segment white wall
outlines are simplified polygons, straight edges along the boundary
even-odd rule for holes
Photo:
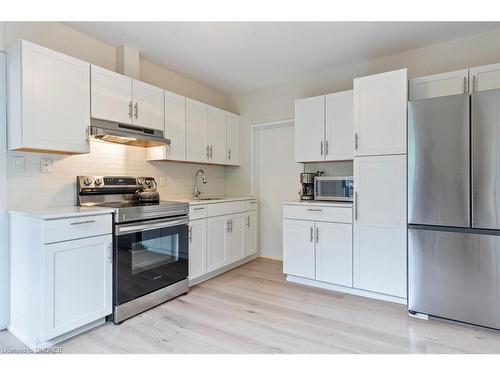
[[[5,78],[5,55],[0,52],[0,329],[5,328],[8,322],[9,314],[8,308],[9,290],[9,260],[8,241],[7,218],[6,207],[7,209],[6,168],[6,127]]]
[[[406,67],[409,68],[409,76],[414,77],[455,70],[463,68],[500,62],[500,29],[491,31],[384,57],[378,59],[331,67],[304,75],[290,82],[233,96],[233,106],[243,115],[243,166],[238,169],[226,170],[226,176],[227,192],[231,194],[248,194],[250,187],[250,169],[249,165],[250,151],[250,126],[253,124],[294,118],[294,101],[299,98],[307,97],[345,90],[352,89],[352,78]]]

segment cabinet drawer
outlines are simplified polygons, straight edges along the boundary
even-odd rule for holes
[[[307,220],[334,222],[347,223],[352,223],[352,207],[339,207],[317,206],[284,205],[283,210],[283,217],[288,219]]]
[[[194,205],[189,207],[189,218],[190,220],[201,219],[206,217],[207,210],[207,206],[205,205]]]
[[[256,200],[248,200],[250,201],[246,201],[246,211],[258,210],[258,201]]]
[[[207,217],[224,215],[233,213],[244,212],[246,208],[245,201],[239,201],[235,202],[231,202],[212,204],[207,205]]]
[[[43,243],[51,243],[77,239],[108,234],[112,233],[112,221],[110,213],[105,215],[100,215],[79,217],[67,218],[63,219],[45,220],[43,223]]]

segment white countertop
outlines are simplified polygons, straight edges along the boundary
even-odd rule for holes
[[[323,206],[342,207],[352,207],[354,203],[350,202],[334,201],[317,201],[311,200],[309,201],[295,200],[293,201],[286,201],[281,203],[284,205],[292,205],[313,206]]]
[[[189,205],[190,205],[213,204],[231,202],[235,201],[239,201],[252,200],[257,198],[250,196],[245,196],[241,197],[222,197],[219,199],[208,199],[208,200],[201,198],[197,199],[193,198],[186,198],[166,199],[170,201],[185,202],[189,203]]]
[[[10,210],[8,211],[10,215],[20,215],[33,217],[46,220],[53,219],[87,216],[110,214],[114,212],[114,210],[110,208],[98,207],[91,207],[71,206],[66,207],[44,208],[23,208]]]

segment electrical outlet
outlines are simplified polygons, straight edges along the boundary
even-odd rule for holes
[[[52,159],[46,158],[41,158],[40,161],[40,172],[43,173],[51,173],[52,169],[52,163],[53,163]]]
[[[12,159],[12,171],[18,173],[24,172],[25,170],[25,160],[23,156],[13,156]]]
[[[159,186],[162,187],[166,187],[167,183],[167,180],[166,176],[160,176],[159,179]]]

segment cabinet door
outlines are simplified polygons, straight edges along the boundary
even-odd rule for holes
[[[211,163],[224,164],[226,160],[226,112],[216,107],[207,106],[207,141],[210,148],[209,153],[209,160]]]
[[[354,153],[353,128],[353,92],[350,90],[326,95],[326,105],[325,148],[326,160],[352,160]]]
[[[225,265],[228,257],[227,255],[228,251],[227,251],[229,232],[229,216],[220,216],[207,219],[207,272],[210,272]]]
[[[133,80],[132,83],[133,109],[133,124],[137,126],[164,131],[164,90],[137,80]]]
[[[286,274],[313,279],[315,278],[315,255],[314,232],[314,221],[293,220],[285,219],[283,222],[283,272]]]
[[[248,256],[256,254],[258,250],[258,218],[257,211],[251,211],[246,213],[245,242],[245,252],[246,256]]]
[[[9,124],[19,129],[9,129],[9,133],[18,133],[22,136],[12,145],[18,149],[33,149],[77,153],[84,153],[89,152],[88,134],[90,123],[90,64],[74,58],[22,40],[12,51],[15,56],[11,56],[11,50],[9,50],[9,72],[14,69],[21,73],[16,75],[19,81],[15,82],[9,73],[9,109],[17,108],[16,113],[9,111]],[[21,90],[21,97],[12,95],[14,87]],[[9,138],[13,140],[10,134]]]
[[[189,226],[189,275],[190,281],[201,276],[206,273],[206,222],[205,218],[200,220],[190,221]]]
[[[228,262],[233,262],[239,260],[245,256],[245,219],[246,217],[244,213],[238,213],[230,216],[230,225],[228,249]]]
[[[393,71],[354,79],[353,83],[354,89],[354,110],[353,114],[355,143],[355,156],[401,154],[406,153],[407,84],[407,69]]]
[[[207,108],[206,104],[194,100],[186,97],[186,157],[187,161],[202,162],[207,162],[209,154],[207,139]]]
[[[325,159],[325,146],[324,142],[325,122],[325,96],[314,97],[301,99],[295,101],[295,162],[322,161]]]
[[[470,82],[471,88],[470,92],[484,91],[488,90],[499,89],[500,87],[500,64],[493,64],[469,69],[471,78]]]
[[[336,284],[349,287],[352,287],[352,258],[353,254],[352,243],[352,225],[341,223],[315,222],[316,238],[316,279],[320,281]]]
[[[132,79],[126,76],[92,65],[91,68],[91,114],[92,118],[113,121],[125,124],[131,124],[133,113],[132,90]]]
[[[468,86],[468,75],[469,73],[467,69],[416,78],[409,80],[409,100],[415,100],[438,97],[453,95],[458,95],[467,94],[469,89]]]
[[[240,116],[227,112],[226,125],[226,150],[226,164],[231,165],[240,165]]]
[[[44,247],[43,294],[44,305],[43,318],[43,339],[47,340],[109,315],[112,311],[112,235],[104,235],[95,237],[46,245]]]
[[[165,138],[171,139],[171,144],[167,146],[168,150],[167,158],[174,160],[186,160],[186,97],[170,92],[166,91],[165,94]]]
[[[355,196],[354,245],[354,286],[358,288],[405,298],[407,273],[406,251],[406,155],[391,155],[389,156],[365,157],[354,158]]]

